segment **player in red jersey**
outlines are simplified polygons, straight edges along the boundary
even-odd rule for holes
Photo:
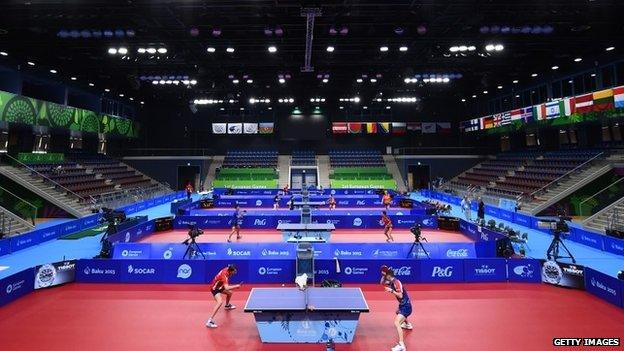
[[[237,308],[229,302],[232,295],[232,290],[240,288],[242,283],[230,285],[229,278],[237,272],[235,265],[231,264],[219,271],[212,281],[211,290],[216,302],[210,317],[206,323],[206,327],[211,328],[216,328],[217,326],[214,318],[223,303],[222,294],[226,294],[225,309],[230,310]]]
[[[386,211],[382,211],[382,216],[380,222],[380,224],[384,226],[384,235],[387,237],[386,242],[394,241],[394,240],[391,234],[393,228],[393,224]]]
[[[330,194],[328,201],[329,209],[330,210],[334,210],[336,207],[336,201],[333,195]]]
[[[381,268],[381,275],[380,284],[385,287],[388,286],[387,273],[390,268],[386,265],[382,265]],[[401,323],[401,328],[404,329],[408,330],[412,330],[413,328],[412,324],[411,324],[406,317],[403,323]]]
[[[388,210],[390,206],[392,201],[392,198],[386,189],[384,192],[382,199],[382,203],[386,210]]]

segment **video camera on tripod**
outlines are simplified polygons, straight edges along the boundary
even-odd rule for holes
[[[103,212],[102,219],[101,217],[100,222],[106,222],[110,225],[109,226],[113,225],[114,226],[126,220],[126,217],[125,212],[121,211],[116,211],[112,209],[104,207],[102,209],[102,214]],[[113,234],[115,233],[111,233],[109,234]]]
[[[414,241],[408,252],[407,259],[411,256],[418,258],[418,253],[421,252],[425,254],[427,258],[431,258],[423,245],[422,241],[428,242],[428,240],[422,235],[421,226],[420,224],[416,224],[410,228],[410,232],[414,235]],[[416,247],[417,252],[413,252]],[[422,251],[418,251],[419,249]]]
[[[549,260],[554,259],[555,261],[561,258],[570,258],[574,264],[577,262],[569,250],[562,241],[561,234],[569,234],[570,230],[568,223],[565,222],[573,219],[565,215],[566,214],[561,212],[557,214],[558,219],[540,219],[538,222],[538,228],[551,230],[553,233],[553,239],[547,251],[547,257]],[[562,247],[569,256],[564,256],[559,254],[560,247]]]
[[[199,253],[205,260],[206,258],[204,254],[197,244],[196,239],[198,237],[204,233],[202,229],[200,229],[195,225],[189,225],[188,238],[181,243],[188,246],[184,254],[183,259],[189,258],[190,259],[194,258]]]
[[[108,239],[109,236],[117,233],[117,225],[125,221],[126,217],[125,212],[121,211],[116,211],[109,208],[104,207],[101,209],[103,214],[101,220],[100,218],[100,223],[107,223],[108,226],[105,232],[100,241],[102,243],[101,252],[94,258],[110,258],[112,255],[112,243]]]
[[[410,232],[414,235],[415,241],[416,242],[418,242],[423,241],[428,242],[426,238],[423,235],[422,237],[421,225],[419,224],[417,224],[410,228]]]

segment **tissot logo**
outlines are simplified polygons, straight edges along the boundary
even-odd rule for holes
[[[584,235],[582,235],[581,238],[584,242],[585,241],[593,243],[597,243],[597,240],[594,238]]]
[[[485,275],[495,275],[496,273],[496,268],[490,266],[486,264],[484,264],[479,267],[476,267],[474,270],[476,275],[484,276]]]

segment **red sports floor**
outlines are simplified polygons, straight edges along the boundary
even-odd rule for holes
[[[385,243],[386,238],[383,234],[383,230],[379,229],[372,229],[368,230],[358,229],[339,229],[332,232],[330,242],[359,243]],[[235,240],[235,236],[232,237],[233,241],[253,243],[260,242],[283,242],[282,234],[278,231],[273,229],[265,230],[248,229],[242,228],[241,231],[242,238],[239,240]],[[442,231],[435,230],[429,231],[423,230],[423,234],[429,242],[472,242],[472,240],[458,232]],[[142,242],[163,242],[168,243],[177,242],[181,242],[188,237],[188,230],[178,230],[167,232],[155,233],[143,239]],[[197,242],[225,242],[232,229],[212,229],[210,230],[204,230],[204,234],[197,238]],[[408,229],[396,229],[391,233],[396,243],[412,243],[415,237],[410,233]]]
[[[0,309],[0,351],[25,350],[149,351],[264,350],[326,350],[322,345],[278,345],[261,343],[252,316],[241,311],[249,292],[249,286],[235,293],[233,301],[239,308],[232,311],[220,311],[217,317],[220,327],[214,330],[205,328],[204,324],[213,302],[206,286],[73,284],[36,292]],[[536,284],[491,283],[487,284],[407,284],[415,311],[410,319],[415,328],[405,333],[407,350],[553,350],[552,337],[624,337],[624,312],[584,292]],[[363,289],[372,313],[362,314],[353,345],[337,345],[337,350],[388,350],[396,343],[396,333],[392,323],[397,302],[377,285],[364,285]],[[616,350],[605,346],[602,350]]]

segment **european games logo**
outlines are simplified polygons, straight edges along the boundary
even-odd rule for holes
[[[129,255],[129,251],[127,250],[123,250],[121,254],[122,257],[127,257]]]
[[[188,279],[192,274],[192,268],[187,264],[183,264],[179,266],[178,270],[177,277],[183,279]]]
[[[8,284],[10,285],[7,285],[6,289],[6,293],[9,294],[12,292],[13,288],[12,284]]]
[[[515,274],[521,277],[526,278],[531,278],[533,277],[534,269],[529,265],[523,265],[519,266],[515,266],[513,270]]]
[[[173,253],[171,249],[166,249],[168,250],[164,251],[163,256],[164,259],[171,259],[173,255]]]
[[[350,267],[346,267],[344,271],[345,274],[347,275],[351,275],[352,273],[352,268]]]
[[[267,272],[265,267],[260,267],[258,270],[258,274],[263,275],[267,274],[265,273]]]
[[[354,226],[358,227],[362,225],[362,219],[358,217],[356,218],[354,218],[353,223]]]

